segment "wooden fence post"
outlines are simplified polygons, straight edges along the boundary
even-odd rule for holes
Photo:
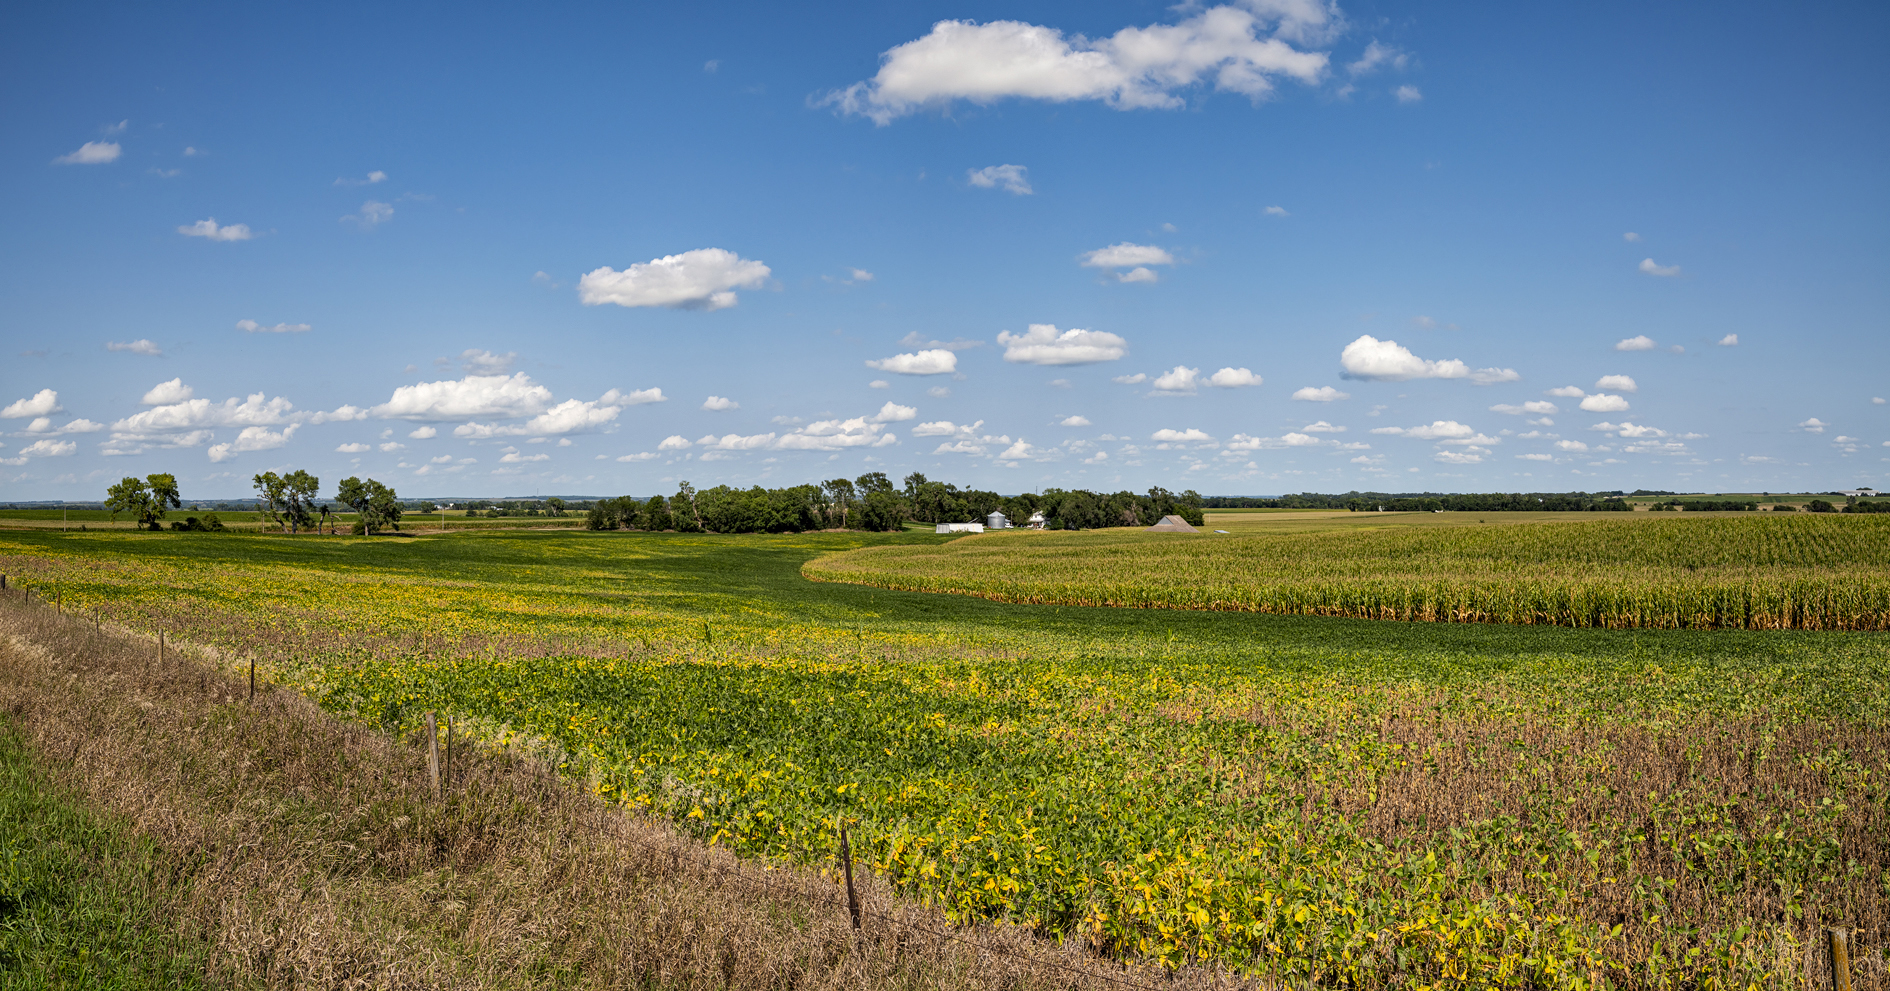
[[[1848,955],[1848,932],[1841,928],[1832,927],[1827,929],[1827,945],[1831,974],[1831,991],[1851,991],[1850,970]]]
[[[445,733],[446,741],[445,745],[444,768],[445,787],[450,788],[453,780],[453,724],[449,714],[445,719]]]
[[[159,630],[157,658],[159,665],[162,665],[164,658],[165,634],[163,630]]]
[[[255,697],[256,674],[255,665],[255,659],[252,655],[249,659],[249,699],[252,705]]]
[[[436,718],[434,713],[430,711],[425,714],[425,723],[428,734],[428,767],[432,797],[437,801],[441,798],[440,763]]]
[[[839,824],[841,855],[852,926],[856,931],[862,928],[862,914],[854,883],[850,847],[843,815]]]

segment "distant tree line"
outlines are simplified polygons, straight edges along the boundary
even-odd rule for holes
[[[646,501],[627,496],[593,503],[586,513],[586,527],[595,530],[629,529],[727,533],[792,532],[825,529],[889,531],[902,529],[907,521],[933,523],[984,522],[992,512],[1001,512],[1016,525],[1024,525],[1034,514],[1042,513],[1048,529],[1080,529],[1151,525],[1165,515],[1177,515],[1202,526],[1202,498],[1191,490],[1177,495],[1157,487],[1144,494],[1123,491],[1113,494],[1057,489],[1011,496],[933,481],[920,473],[907,475],[901,488],[881,472],[871,472],[854,479],[837,478],[818,483],[777,489],[716,487],[698,491],[685,480],[673,497],[655,496]]]
[[[1541,511],[1553,512],[1628,511],[1632,507],[1622,498],[1624,493],[1618,490],[1604,493],[1393,493],[1352,491],[1340,494],[1300,493],[1271,498],[1253,497],[1212,497],[1202,500],[1203,509],[1260,508],[1367,511],[1404,511],[1503,512]]]
[[[1720,512],[1758,511],[1758,502],[1727,500],[1671,500],[1666,502],[1656,503],[1649,507],[1651,511]]]

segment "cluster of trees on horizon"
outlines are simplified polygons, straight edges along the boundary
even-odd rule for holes
[[[981,522],[997,511],[1019,526],[1040,513],[1048,529],[1084,529],[1148,526],[1171,514],[1203,527],[1203,510],[1249,508],[1367,511],[1542,512],[1630,511],[1629,496],[1674,496],[1665,490],[1545,493],[1298,493],[1275,497],[1203,496],[1191,489],[1177,494],[1156,486],[1143,493],[1053,488],[1011,495],[935,481],[915,471],[897,485],[881,471],[783,488],[717,486],[698,491],[685,479],[674,495],[583,500],[471,500],[462,506],[468,515],[560,517],[583,511],[587,529],[733,533],[794,532],[828,529],[896,531],[910,521],[929,523]],[[433,513],[439,508],[432,502],[403,503],[392,488],[374,479],[344,478],[331,500],[318,497],[319,479],[299,469],[282,475],[267,471],[253,477],[256,510],[287,532],[334,530],[333,513],[338,505],[355,514],[350,533],[398,532],[406,512]],[[132,515],[143,529],[162,530],[167,512],[182,505],[174,475],[154,474],[142,479],[128,476],[109,488],[103,508]],[[1682,511],[1754,511],[1759,504],[1746,500],[1669,499],[1649,508]],[[1810,512],[1890,513],[1890,499],[1850,499],[1842,506],[1814,499],[1807,508]],[[172,530],[224,530],[215,513],[170,523]]]

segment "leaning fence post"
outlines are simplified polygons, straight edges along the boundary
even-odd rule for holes
[[[428,735],[428,768],[432,796],[437,802],[441,797],[440,764],[436,717],[434,713],[430,711],[425,714],[425,723]]]
[[[444,778],[446,787],[451,787],[453,779],[453,733],[451,716],[447,715],[445,719],[445,733]]]
[[[845,822],[843,815],[839,824],[841,858],[847,892],[849,910],[853,928],[858,931],[862,927],[860,903],[857,896],[853,878],[852,861]]]
[[[162,665],[164,658],[165,634],[163,630],[159,630],[157,659],[160,666]]]
[[[256,674],[255,665],[255,659],[253,655],[249,659],[249,699],[252,704],[255,697]]]
[[[1848,953],[1848,932],[1841,928],[1832,927],[1827,929],[1827,945],[1831,974],[1831,991],[1850,991],[1851,987]]]

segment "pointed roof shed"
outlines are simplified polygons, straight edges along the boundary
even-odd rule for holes
[[[1178,515],[1164,516],[1157,524],[1146,528],[1144,532],[1171,532],[1198,533],[1199,531]]]

